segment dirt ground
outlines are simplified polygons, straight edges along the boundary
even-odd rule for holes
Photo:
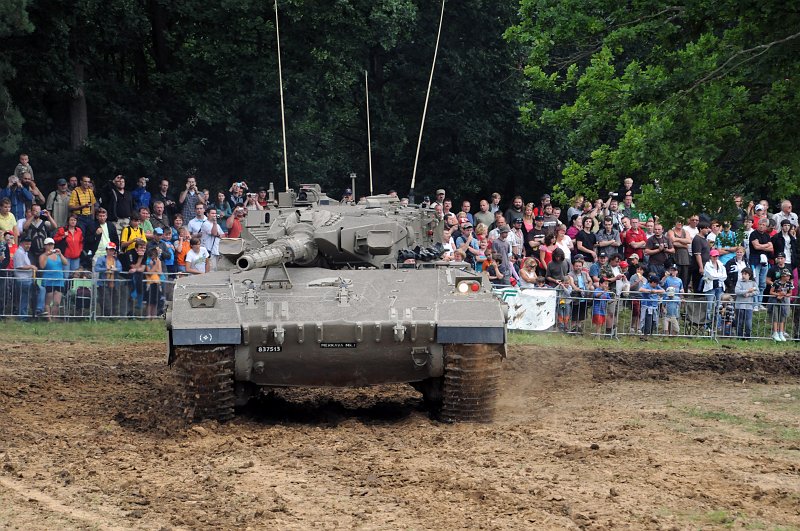
[[[0,529],[306,529],[310,528],[421,529],[707,529],[711,528],[800,529],[800,354],[746,356],[728,351],[701,353],[544,352],[532,347],[513,347],[504,363],[504,382],[496,422],[490,425],[445,425],[429,419],[416,392],[406,385],[342,391],[294,390],[270,394],[226,424],[187,425],[178,417],[172,371],[166,367],[161,344],[151,343],[107,352],[90,344],[52,344],[38,347],[10,344],[0,347]]]

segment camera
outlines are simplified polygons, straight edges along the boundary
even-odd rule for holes
[[[609,196],[612,197],[618,197],[619,194],[616,192],[609,192]]]

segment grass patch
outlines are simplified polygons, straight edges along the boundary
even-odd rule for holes
[[[715,421],[735,426],[740,426],[744,429],[750,432],[758,435],[771,437],[776,439],[788,441],[795,441],[800,440],[800,430],[796,428],[772,421],[762,416],[757,415],[752,418],[740,416],[722,411],[714,411],[706,410],[696,407],[684,409],[683,412],[690,417]]]
[[[610,339],[606,337],[568,334],[557,332],[537,332],[510,330],[508,336],[508,345],[534,345],[544,348],[553,348],[572,351],[581,350],[595,350],[599,348],[629,350],[638,351],[642,350],[653,351],[681,351],[685,350],[698,351],[717,351],[724,349],[731,352],[752,353],[783,353],[794,350],[800,351],[800,342],[776,343],[770,340],[753,340],[745,343],[738,340],[725,339],[717,342],[705,338],[667,337],[650,337],[644,342],[637,336],[621,336],[617,339]]]
[[[12,342],[43,343],[56,341],[63,342],[81,342],[111,344],[129,343],[143,341],[166,341],[166,335],[165,322],[161,319],[154,320],[139,320],[59,322],[21,322],[14,320],[6,320],[0,330],[0,341],[5,343]]]

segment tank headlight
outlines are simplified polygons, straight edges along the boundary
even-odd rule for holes
[[[476,281],[460,281],[456,286],[457,291],[462,294],[466,294],[471,291],[476,292],[480,290],[480,283]]]

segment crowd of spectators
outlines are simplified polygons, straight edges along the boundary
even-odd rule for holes
[[[466,199],[456,208],[444,189],[437,189],[434,199],[423,201],[440,223],[439,235],[446,259],[466,261],[497,285],[514,285],[521,288],[548,287],[601,302],[591,305],[593,326],[613,334],[616,300],[627,295],[642,302],[635,307],[640,332],[647,330],[655,308],[664,308],[670,330],[683,293],[702,293],[709,302],[719,302],[726,292],[736,299],[737,323],[746,337],[752,315],[797,296],[799,253],[797,244],[798,218],[788,200],[780,201],[778,211],[771,214],[768,200],[744,202],[741,196],[732,197],[732,215],[725,217],[703,212],[667,221],[636,207],[637,188],[632,179],[625,179],[620,188],[603,198],[574,197],[564,212],[544,193],[535,204],[515,195],[504,209],[500,193],[478,201],[477,212]],[[152,316],[162,312],[168,275],[199,274],[216,270],[221,237],[239,238],[247,211],[268,207],[267,189],[250,190],[246,181],[233,182],[227,190],[201,189],[193,175],[175,187],[167,178],[152,183],[140,176],[132,188],[122,174],[103,184],[85,175],[57,179],[56,189],[45,195],[37,186],[29,157],[23,153],[5,188],[0,189],[0,269],[5,270],[2,279],[13,277],[15,315],[55,317],[70,280],[93,276],[99,284],[101,310],[107,315],[124,316],[138,310]],[[589,307],[576,304],[571,311],[582,320]],[[773,338],[783,340],[782,325],[778,317]],[[665,297],[678,304],[662,304]],[[343,202],[352,202],[347,190]]]
[[[199,188],[195,177],[191,176],[176,191],[169,179],[162,179],[152,188],[147,177],[139,177],[131,188],[127,177],[118,175],[104,185],[85,175],[57,179],[55,190],[46,195],[37,186],[29,156],[23,153],[13,174],[0,192],[0,271],[0,284],[5,315],[36,316],[50,319],[57,317],[64,295],[86,278],[93,277],[97,280],[101,311],[106,315],[123,317],[134,313],[155,316],[162,312],[170,275],[200,274],[215,270],[219,254],[220,238],[237,237],[242,233],[242,221],[248,210],[262,210],[268,205],[266,188],[251,192],[245,181],[234,182],[228,190],[211,191]]]
[[[591,305],[593,325],[598,332],[613,335],[616,331],[616,305],[620,298],[632,298],[631,333],[649,333],[663,316],[665,333],[677,333],[681,302],[689,292],[705,298],[705,329],[724,324],[711,312],[723,306],[723,300],[728,300],[737,337],[750,337],[754,312],[769,312],[774,341],[786,341],[785,326],[791,302],[798,294],[798,269],[800,254],[797,243],[798,219],[789,200],[781,200],[778,212],[771,212],[768,200],[745,202],[740,194],[731,198],[730,214],[699,212],[688,217],[665,220],[635,207],[637,190],[632,179],[625,179],[620,189],[592,201],[577,195],[564,213],[552,203],[550,194],[543,194],[537,203],[525,201],[522,196],[514,196],[504,211],[500,193],[479,201],[479,211],[473,213],[470,201],[463,201],[459,210],[443,188],[438,190],[431,204],[441,222],[441,242],[445,249],[444,259],[466,260],[478,271],[485,271],[494,285],[558,289],[573,300],[570,316],[559,315],[559,326],[583,322]],[[794,324],[794,338],[798,339],[798,322]],[[795,321],[800,320],[800,311],[794,311]],[[576,303],[584,297],[589,303]]]

